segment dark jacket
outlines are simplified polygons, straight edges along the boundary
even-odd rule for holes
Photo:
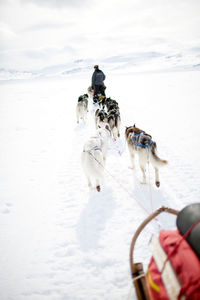
[[[101,70],[97,69],[96,69],[93,74],[92,77],[92,86],[94,87],[96,85],[103,85],[103,81],[104,81],[106,77],[105,75]]]

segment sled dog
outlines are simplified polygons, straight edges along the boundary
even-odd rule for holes
[[[78,101],[76,108],[77,123],[79,123],[80,119],[82,119],[85,123],[86,119],[88,110],[88,94],[84,94],[84,95],[79,96]]]
[[[83,169],[84,172],[88,181],[88,184],[89,188],[92,188],[93,184],[99,193],[101,189],[100,185],[104,175],[104,166],[106,161],[106,157],[108,148],[108,144],[110,136],[110,129],[108,125],[104,125],[106,126],[103,128],[99,128],[97,131],[95,136],[90,137],[88,141],[84,144],[83,151],[81,155],[81,161]]]
[[[108,121],[108,117],[106,112],[102,109],[97,109],[95,112],[95,126],[97,130],[99,126],[102,127],[106,127],[104,126],[107,121]]]
[[[94,94],[94,90],[92,86],[89,86],[88,89],[88,93],[91,99],[92,97],[93,99]]]
[[[111,129],[113,139],[116,140],[118,136],[119,138],[120,136],[120,126],[121,120],[119,110],[115,109],[113,109],[109,111],[108,116],[108,123]]]
[[[107,110],[108,111],[114,108],[118,109],[119,111],[118,102],[116,100],[112,99],[110,97],[106,99],[105,103]]]
[[[134,169],[135,165],[134,160],[136,152],[138,155],[140,168],[142,172],[143,178],[141,183],[146,183],[146,176],[145,174],[147,161],[149,160],[151,163],[155,170],[155,183],[158,188],[160,186],[159,173],[159,167],[166,165],[168,162],[165,160],[159,158],[157,154],[157,148],[156,143],[152,140],[151,136],[138,128],[134,126],[126,127],[125,132],[125,136],[129,150],[132,167]]]
[[[106,97],[104,96],[99,96],[98,101],[99,107],[103,109],[105,108],[106,101]]]

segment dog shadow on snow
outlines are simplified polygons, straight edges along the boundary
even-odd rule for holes
[[[100,241],[103,236],[103,232],[105,228],[107,223],[113,214],[116,206],[112,192],[112,189],[104,187],[104,189],[99,193],[96,191],[91,191],[90,193],[88,202],[81,214],[79,220],[77,224],[77,237],[80,244],[81,251],[89,251],[93,249],[97,249],[100,245]]]

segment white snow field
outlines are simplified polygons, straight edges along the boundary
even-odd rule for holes
[[[200,98],[199,71],[193,72],[179,72],[124,74],[106,74],[107,95],[119,102],[122,122],[121,127],[121,137],[115,142],[110,142],[102,191],[89,190],[86,179],[82,170],[80,160],[84,142],[95,132],[94,119],[94,108],[90,99],[90,109],[86,124],[77,124],[75,110],[79,95],[86,93],[92,75],[88,72],[77,76],[73,75],[60,79],[16,81],[0,83],[1,98],[0,103],[0,259],[0,300],[114,300],[135,299],[131,281],[129,262],[129,250],[132,237],[137,227],[151,212],[151,194],[153,210],[163,205],[179,210],[188,204],[200,201],[200,137],[199,104]],[[135,171],[131,170],[128,150],[124,138],[124,127],[135,124],[153,136],[157,144],[159,157],[168,160],[169,164],[160,170],[160,188],[155,187],[153,170],[151,166],[147,170],[147,177],[151,180],[145,185],[140,184],[141,174],[138,164]],[[136,245],[135,258],[146,266],[151,255],[147,246],[152,233],[157,233],[162,228],[166,229],[175,228],[176,217],[164,213],[157,221],[152,221],[143,232]]]

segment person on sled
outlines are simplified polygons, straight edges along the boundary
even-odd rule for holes
[[[94,98],[95,98],[100,95],[105,96],[105,88],[104,81],[106,77],[102,70],[100,70],[98,65],[95,65],[94,68],[95,70],[92,76],[92,87],[94,90]]]

